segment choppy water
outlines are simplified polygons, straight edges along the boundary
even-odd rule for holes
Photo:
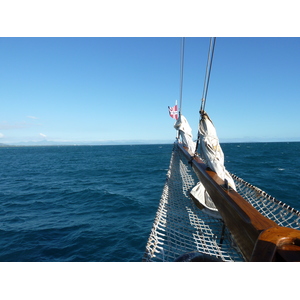
[[[105,261],[110,262],[141,261],[163,187],[173,145],[126,145],[122,146],[72,146],[30,147],[0,147],[0,261]],[[251,183],[258,186],[277,198],[300,210],[300,193],[298,189],[300,181],[300,161],[299,157],[300,143],[246,143],[244,144],[223,144],[227,169]]]

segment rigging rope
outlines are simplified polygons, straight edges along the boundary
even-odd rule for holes
[[[210,44],[208,54],[208,56],[204,84],[202,97],[200,111],[200,116],[199,125],[203,113],[204,113],[206,101],[208,90],[209,83],[211,70],[212,66],[214,51],[216,38],[214,37],[212,38],[210,38]],[[198,135],[195,150],[195,154],[197,153],[198,149],[199,142],[200,138],[200,134],[198,130]]]
[[[183,37],[181,41],[180,60],[180,102],[179,111],[179,115],[181,114],[182,106],[182,97],[183,81],[183,77],[184,61],[184,52],[185,38]]]
[[[209,83],[211,70],[213,59],[215,44],[215,42],[216,38],[211,38],[210,40],[210,44],[209,48],[207,64],[206,69],[206,73],[204,82],[204,86],[203,90],[201,107],[200,112],[204,111],[207,95]]]

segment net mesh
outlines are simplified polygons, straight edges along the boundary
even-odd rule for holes
[[[269,195],[265,192],[258,188],[252,185],[235,175],[231,174],[235,182],[238,193],[245,199],[258,211],[263,215],[277,223],[280,226],[287,227],[295,229],[300,229],[300,212],[291,207],[284,203]]]
[[[244,261],[243,257],[222,220],[213,217],[198,208],[190,198],[189,193],[199,180],[187,160],[175,144],[172,154],[166,181],[163,190],[159,205],[149,238],[145,250],[143,261],[155,262],[164,261],[174,261],[184,254],[191,252],[198,252],[209,255],[223,261]],[[236,184],[237,192],[256,208],[263,215],[275,221],[278,225],[289,227],[296,229],[300,228],[300,213],[267,194],[261,190],[249,184],[235,175],[231,174]]]
[[[145,261],[173,261],[183,254],[196,251],[213,256],[224,261],[243,261],[242,256],[235,245],[228,231],[221,220],[212,217],[202,211],[194,204],[189,195],[190,190],[197,184],[199,180],[181,152],[176,147],[172,153],[170,164],[158,209],[148,241],[143,259]]]

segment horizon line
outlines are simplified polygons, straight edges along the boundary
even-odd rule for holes
[[[44,140],[40,141],[32,141],[20,142],[4,143],[0,143],[0,146],[59,146],[95,146],[100,145],[98,146],[107,145],[137,145],[172,144],[177,140],[120,140],[98,141],[92,141],[86,142],[80,141],[76,142],[70,141],[58,142],[60,141],[53,141]],[[237,138],[235,139],[229,139],[219,140],[220,144],[233,143],[273,143],[300,142],[300,138],[290,139],[259,139],[255,140],[251,139],[241,139]]]

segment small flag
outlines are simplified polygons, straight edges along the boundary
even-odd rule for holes
[[[178,118],[178,114],[177,101],[174,107],[172,107],[168,106],[169,112],[170,117],[171,117],[177,120]]]

